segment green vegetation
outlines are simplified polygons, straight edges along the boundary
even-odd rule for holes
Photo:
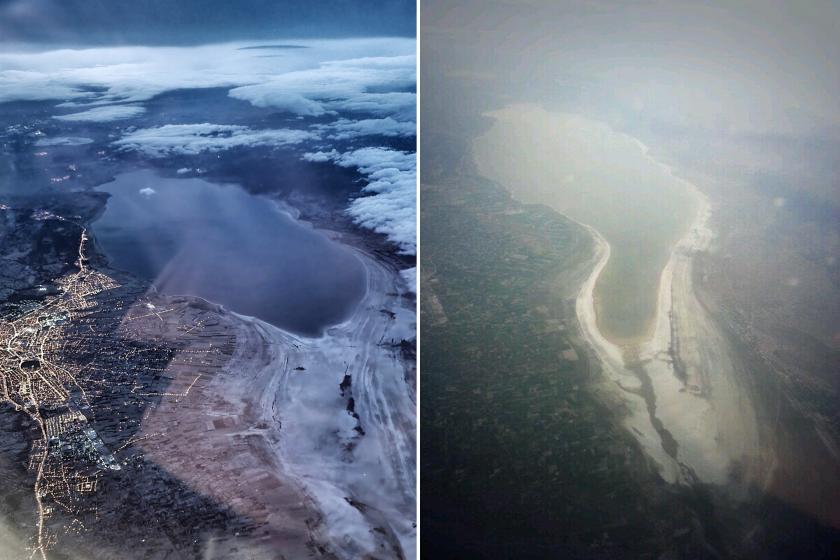
[[[423,419],[421,456],[422,520],[430,538],[422,543],[430,557],[550,557],[562,553],[634,554],[680,545],[673,532],[688,523],[683,511],[662,511],[663,505],[654,505],[656,479],[632,438],[617,426],[619,413],[598,400],[593,386],[598,376],[580,339],[574,311],[574,297],[591,260],[592,240],[584,229],[546,207],[518,204],[502,188],[481,179],[460,177],[457,184],[422,188],[421,415]]]

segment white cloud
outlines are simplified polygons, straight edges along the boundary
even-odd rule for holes
[[[270,87],[254,86],[246,86],[253,89],[241,93],[242,88],[233,89],[230,93],[231,97],[246,101],[257,107],[270,107],[303,116],[319,116],[328,112],[321,103],[307,98],[300,94],[278,91]]]
[[[139,190],[139,194],[143,196],[148,198],[156,194],[156,190],[150,187],[146,187]]]
[[[94,141],[90,138],[78,137],[56,137],[52,138],[42,138],[35,142],[35,145],[40,147],[57,146],[69,146],[84,145],[92,143]]]
[[[360,137],[377,135],[391,137],[410,137],[416,135],[416,126],[414,122],[408,122],[398,121],[390,117],[378,119],[366,119],[357,121],[342,119],[329,124],[315,126],[316,130],[327,133],[327,137],[332,139],[343,140]]]
[[[328,152],[319,151],[317,152],[311,152],[305,153],[302,157],[302,159],[312,162],[324,162],[331,161],[339,156],[338,152],[336,150],[332,150]]]
[[[204,152],[216,152],[239,147],[272,146],[282,146],[299,143],[311,139],[316,139],[317,135],[309,131],[289,129],[278,129],[256,130],[241,125],[198,124],[166,125],[160,127],[141,129],[131,132],[112,144],[123,149],[137,151],[151,157],[163,157],[173,154],[194,155]]]
[[[388,89],[399,94],[398,90],[414,87],[416,79],[416,57],[412,54],[399,56],[371,57],[323,62],[316,68],[284,73],[255,84],[234,88],[228,93],[232,97],[247,101],[259,107],[275,107],[305,115],[318,115],[339,109],[350,100],[356,105],[365,101],[365,97],[371,89]],[[389,100],[381,97],[368,100],[371,106],[377,104],[380,111],[389,104]],[[405,98],[391,98],[390,103],[401,111],[407,102]]]
[[[0,98],[0,102],[17,101],[22,100],[33,101],[76,98],[85,95],[76,84],[63,83],[59,80],[55,80],[48,74],[36,71],[20,70],[0,70]],[[0,69],[6,66],[0,62]]]
[[[377,93],[361,93],[343,100],[331,101],[328,107],[339,112],[347,112],[366,113],[381,117],[390,116],[401,121],[416,121],[416,94],[412,92],[401,92]]]
[[[414,86],[414,59],[415,43],[414,39],[382,38],[305,41],[301,42],[306,48],[285,51],[282,57],[265,57],[244,42],[187,47],[114,47],[75,50],[65,49],[42,52],[0,52],[0,102],[19,100],[58,100],[66,107],[87,107],[112,103],[140,103],[164,92],[178,89],[224,87],[234,88],[230,95],[261,107],[274,107],[304,116],[314,116],[341,109],[341,104],[379,106],[375,114],[385,116],[389,105],[402,112],[409,101],[405,96],[377,97],[388,93],[368,93],[371,87],[378,92],[396,91]]]
[[[348,208],[348,212],[359,226],[387,235],[389,241],[397,245],[403,254],[416,254],[416,154],[376,147],[368,147],[344,153],[330,152],[321,152],[305,154],[304,158],[313,161],[324,161],[328,159],[340,166],[356,168],[359,172],[366,176],[369,182],[362,190],[370,196],[362,196],[353,200]]]
[[[52,117],[58,120],[72,122],[107,122],[135,117],[145,112],[145,108],[137,105],[116,105],[97,107],[81,112],[63,115],[56,115]]]

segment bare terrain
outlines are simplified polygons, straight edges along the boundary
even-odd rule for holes
[[[416,528],[414,521],[415,486],[414,301],[393,261],[361,249],[355,253],[367,270],[367,294],[353,315],[318,338],[298,337],[254,318],[237,315],[198,297],[161,295],[130,278],[105,268],[83,224],[86,215],[70,219],[49,211],[5,206],[5,257],[30,268],[2,308],[0,367],[4,404],[0,412],[0,442],[4,450],[1,476],[19,490],[4,496],[3,550],[43,559],[88,558],[150,558],[401,558],[413,556]],[[83,213],[97,211],[99,197],[82,195],[70,206]],[[55,252],[34,253],[31,248],[48,239]]]

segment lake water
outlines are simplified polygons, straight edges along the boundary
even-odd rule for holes
[[[474,156],[479,173],[509,188],[514,197],[524,202],[544,204],[596,229],[611,245],[611,257],[596,282],[594,293],[599,330],[613,342],[624,343],[637,341],[650,333],[655,313],[660,276],[674,245],[687,231],[697,210],[697,196],[686,183],[672,175],[669,169],[649,156],[638,141],[603,124],[578,115],[550,112],[536,105],[515,105],[490,114],[495,120],[494,125],[474,142]]]
[[[365,272],[360,260],[346,248],[282,212],[267,198],[252,195],[235,185],[214,184],[198,178],[163,178],[148,170],[124,173],[97,188],[111,194],[105,212],[92,226],[92,233],[114,267],[150,281],[163,293],[200,296],[238,313],[258,317],[280,327],[303,335],[317,336],[327,327],[346,318],[365,293]]]

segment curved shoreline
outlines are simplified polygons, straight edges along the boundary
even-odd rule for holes
[[[306,336],[197,296],[155,292],[156,297],[203,301],[210,311],[230,325],[236,336],[236,349],[215,386],[250,427],[251,446],[256,448],[260,464],[252,468],[265,470],[298,498],[285,500],[270,516],[272,547],[280,542],[298,557],[309,557],[312,542],[326,547],[335,558],[353,558],[387,549],[410,557],[417,546],[414,453],[416,449],[416,393],[407,380],[413,364],[401,357],[399,341],[416,335],[416,317],[399,268],[382,255],[297,217],[267,199],[279,211],[344,249],[362,266],[364,286],[360,298],[341,321],[325,326],[318,335]],[[344,374],[353,377],[349,401],[340,385]],[[265,543],[255,543],[250,553],[260,559]]]
[[[400,340],[414,332],[414,305],[409,306],[401,287],[403,280],[398,271],[364,250],[347,245],[366,267],[366,293],[349,319],[327,328],[321,337],[299,337],[254,317],[238,315],[244,338],[256,346],[232,366],[263,380],[253,406],[261,417],[282,427],[282,435],[272,442],[272,452],[285,476],[294,481],[322,516],[318,527],[312,527],[318,541],[328,544],[337,558],[352,558],[375,553],[384,546],[410,556],[416,548],[415,509],[416,395],[406,381],[406,369],[412,366],[399,357],[399,345],[383,342],[389,339]],[[261,352],[267,353],[264,362],[253,358]],[[345,388],[342,375],[351,377]]]
[[[602,365],[602,373],[606,375],[611,383],[609,390],[617,387],[628,412],[624,419],[623,425],[637,440],[649,457],[656,462],[663,478],[670,483],[677,482],[679,469],[662,445],[662,439],[655,425],[652,421],[649,402],[642,393],[643,387],[642,380],[626,368],[622,349],[605,338],[598,327],[594,301],[594,288],[598,278],[610,258],[610,245],[597,230],[586,224],[576,222],[589,231],[596,243],[595,265],[579,292],[575,302],[576,313],[583,337],[596,354]]]
[[[596,242],[595,265],[587,279],[582,286],[576,299],[575,305],[576,313],[584,334],[593,347],[601,349],[612,362],[619,363],[622,359],[620,349],[604,337],[597,325],[597,314],[595,306],[594,291],[598,278],[605,267],[611,255],[611,248],[609,244],[597,230],[590,226],[573,220],[588,231]]]
[[[608,340],[598,328],[594,299],[594,287],[610,256],[610,244],[591,226],[580,224],[590,232],[597,244],[592,271],[578,293],[575,306],[582,333],[600,360],[611,389],[617,390],[628,411],[623,423],[658,465],[661,475],[666,482],[689,484],[699,481],[723,485],[731,482],[731,465],[742,461],[752,466],[751,460],[759,455],[755,414],[750,397],[738,378],[738,366],[726,340],[711,320],[703,312],[693,294],[692,267],[695,252],[707,249],[714,235],[707,225],[711,214],[708,198],[691,183],[683,181],[698,201],[694,219],[687,231],[675,244],[660,276],[652,332],[636,344],[621,345]]]
[[[599,164],[630,155],[639,180],[645,183],[634,203],[645,204],[646,212],[623,215],[621,206],[608,208],[607,220],[565,204],[562,198],[548,205],[589,231],[596,246],[590,262],[591,270],[579,289],[575,303],[581,334],[602,366],[603,376],[592,386],[623,412],[621,422],[636,439],[667,482],[687,484],[702,482],[743,490],[762,468],[762,455],[749,375],[734,345],[698,299],[694,284],[694,254],[710,247],[710,201],[694,184],[676,174],[671,166],[657,160],[643,142],[600,121],[574,114],[559,114],[556,125],[562,127],[581,118],[584,123],[571,131],[573,142],[589,141],[591,135],[609,133],[614,141],[595,152]],[[554,190],[578,183],[573,175],[564,175],[568,168],[576,169],[573,158],[565,168],[557,165],[509,174],[510,167],[477,164],[479,170],[503,183],[513,181],[523,190],[510,192],[534,202],[550,200]],[[645,273],[644,284],[634,288],[644,291],[646,315],[630,336],[610,337],[611,309],[601,307],[601,286],[618,291],[625,277]],[[627,261],[628,269],[613,275],[610,258],[618,258],[619,243],[648,244],[649,238],[633,234],[649,216],[674,210],[667,228],[654,231],[658,257],[655,263]],[[537,106],[539,121],[515,108],[509,119],[523,119],[525,129],[545,142],[554,142],[557,134],[544,128],[553,114]],[[617,190],[625,179],[623,175],[599,174],[596,168],[582,168],[603,183],[599,194],[626,197],[634,190]],[[611,238],[613,248],[594,226],[608,228],[617,220],[624,225],[626,238]],[[609,292],[609,297],[632,297],[635,292]],[[680,203],[674,207],[664,204],[670,196]],[[593,225],[580,223],[576,217],[585,216]]]

